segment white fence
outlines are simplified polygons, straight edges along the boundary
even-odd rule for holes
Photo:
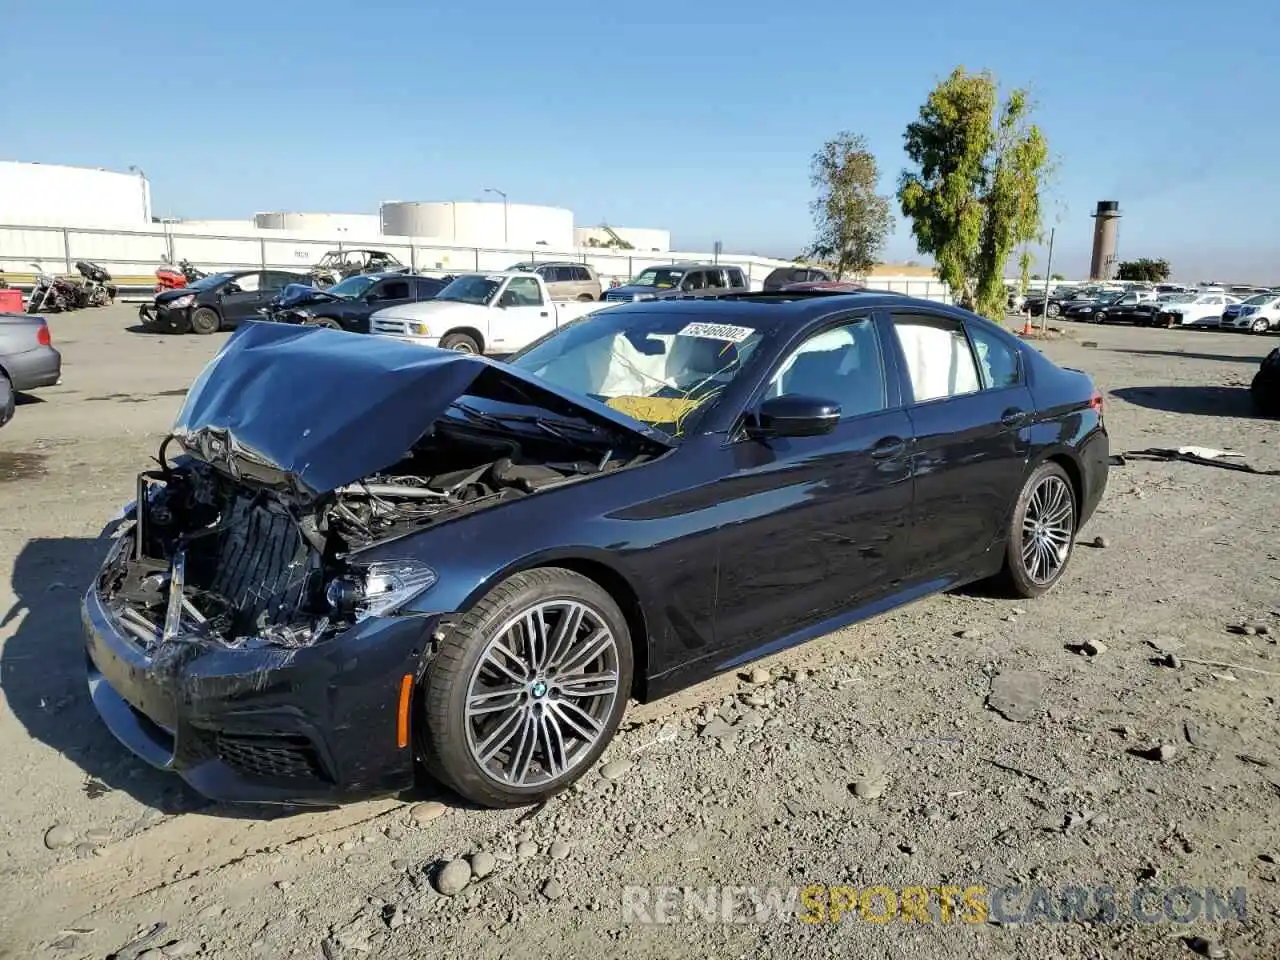
[[[571,260],[591,265],[606,284],[613,279],[625,282],[647,267],[691,260],[742,266],[752,289],[760,289],[769,272],[789,262],[748,255],[667,252],[662,254],[588,248],[565,252],[546,249],[496,249],[452,246],[421,238],[378,236],[361,239],[345,236],[342,240],[246,227],[244,235],[179,232],[162,223],[148,229],[117,229],[15,225],[0,225],[0,270],[18,279],[39,272],[74,274],[77,260],[92,261],[106,268],[124,287],[149,285],[153,272],[166,256],[174,263],[184,258],[206,271],[264,268],[304,271],[329,250],[372,248],[387,251],[418,272],[498,271],[520,261]],[[867,285],[945,303],[949,301],[947,286],[936,279],[899,276],[874,276]]]

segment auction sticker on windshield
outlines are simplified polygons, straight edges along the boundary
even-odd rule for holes
[[[754,329],[737,325],[702,323],[695,322],[687,325],[678,332],[678,336],[698,337],[728,341],[734,343],[742,343],[754,333]]]

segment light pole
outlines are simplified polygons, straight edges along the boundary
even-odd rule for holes
[[[147,199],[147,182],[145,172],[139,167],[135,165],[129,165],[128,170],[138,175],[139,179],[142,198],[143,218],[143,222],[146,223],[150,221]]]
[[[508,220],[508,203],[507,194],[503,191],[496,188],[486,187],[484,192],[497,194],[502,197],[503,206],[504,228],[504,245],[509,245]]]

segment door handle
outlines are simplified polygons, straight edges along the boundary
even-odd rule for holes
[[[1016,426],[1021,424],[1026,418],[1026,414],[1023,410],[1016,408],[1009,408],[1002,413],[1000,420],[1001,424],[1008,426]]]
[[[907,444],[901,437],[884,437],[871,448],[871,458],[881,460],[894,458],[902,454]]]
[[[541,311],[540,316],[544,318],[549,316],[549,313],[546,311]]]

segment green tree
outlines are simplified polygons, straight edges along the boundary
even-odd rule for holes
[[[837,279],[842,279],[846,273],[863,276],[876,264],[890,229],[891,221],[889,198],[876,194],[879,173],[877,163],[863,136],[842,131],[812,156],[810,182],[818,192],[811,204],[811,212],[814,218],[815,238],[806,252],[807,257],[832,264]]]
[[[1020,244],[1039,238],[1041,219],[1041,182],[1048,172],[1048,145],[1039,128],[1030,122],[1032,107],[1027,90],[1015,90],[1001,103],[995,78],[988,72],[972,74],[959,67],[935,87],[904,135],[906,155],[915,167],[902,171],[897,196],[920,250],[935,256],[940,276],[958,294],[962,303],[996,320],[1003,317],[1006,299],[1002,273],[1011,252]]]
[[[1050,279],[1053,281],[1065,281],[1065,275],[1056,272],[1052,274]]]
[[[1123,261],[1118,266],[1116,279],[1128,281],[1143,281],[1157,283],[1167,280],[1172,272],[1168,260],[1160,259],[1141,258],[1131,261]]]

